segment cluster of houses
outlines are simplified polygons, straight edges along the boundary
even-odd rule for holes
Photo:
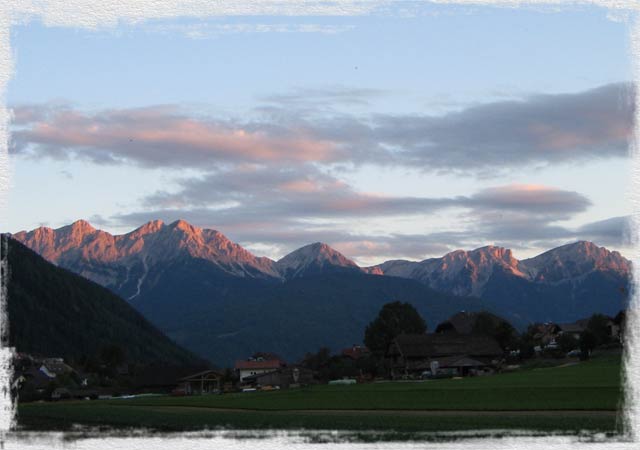
[[[386,376],[392,380],[405,379],[419,379],[489,375],[498,371],[509,355],[493,336],[476,332],[474,313],[460,312],[442,323],[431,334],[401,334],[391,341],[383,360],[376,359],[376,364],[384,364]],[[175,395],[197,395],[230,392],[297,388],[319,382],[319,373],[308,364],[288,364],[277,355],[269,353],[256,353],[252,357],[237,361],[232,370],[202,369],[183,367],[163,367],[147,366],[130,373],[123,369],[117,372],[127,378],[128,393],[171,393]],[[19,393],[21,399],[99,398],[114,395],[113,391],[92,385],[90,374],[86,374],[68,364],[61,358],[40,358],[25,354],[18,354],[15,360],[15,374],[12,384],[12,390]],[[579,339],[587,327],[589,318],[566,324],[543,323],[530,327],[535,342],[539,343],[536,352],[545,348],[554,349],[563,334]],[[371,353],[365,346],[352,345],[331,358],[344,368],[362,367],[358,362],[372,360]],[[612,318],[606,324],[610,337],[619,342],[621,338],[620,323]],[[332,384],[356,383],[356,377],[343,376],[333,380],[323,379]],[[373,378],[361,373],[358,382]]]
[[[259,353],[245,360],[236,361],[234,368],[234,378],[238,381],[234,383],[226,379],[225,372],[217,370],[209,370],[189,375],[178,380],[178,386],[171,392],[175,395],[186,395],[218,393],[241,390],[245,391],[279,389],[286,389],[309,385],[314,383],[313,371],[299,365],[288,366],[284,360],[276,355]]]
[[[25,353],[17,353],[14,360],[15,375],[11,384],[12,391],[17,392],[22,391],[28,388],[27,398],[36,398],[47,397],[53,399],[58,399],[75,397],[97,397],[96,392],[89,389],[89,376],[81,371],[74,368],[64,362],[63,358],[33,356]],[[73,385],[73,389],[66,387]]]
[[[541,344],[534,349],[538,352],[545,348],[554,349],[558,347],[559,338],[563,335],[569,335],[578,341],[587,328],[590,319],[587,318],[571,323],[558,324],[550,322],[536,325],[533,339]],[[609,338],[616,343],[622,341],[621,323],[613,318],[606,317],[606,326]]]

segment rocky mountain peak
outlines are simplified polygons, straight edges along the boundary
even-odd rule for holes
[[[162,220],[151,220],[138,228],[131,233],[137,233],[143,235],[157,232],[164,228],[165,224]]]
[[[276,266],[281,274],[286,278],[294,278],[312,274],[316,274],[325,271],[331,271],[337,269],[360,270],[358,266],[352,261],[325,243],[317,242],[300,248],[294,251],[277,261]]]
[[[28,232],[23,231],[15,234],[14,238],[26,245],[50,261],[69,269],[106,286],[117,285],[124,282],[109,278],[124,273],[125,279],[131,271],[142,270],[144,274],[151,265],[168,262],[181,255],[208,260],[232,275],[265,278],[280,278],[279,274],[273,266],[274,262],[267,258],[258,258],[237,244],[233,243],[218,231],[196,227],[183,220],[178,220],[166,226],[161,220],[150,221],[131,232],[115,236],[105,231],[97,230],[84,220],[79,220],[70,225],[54,230],[42,227]],[[104,269],[102,265],[109,265],[109,269]],[[92,264],[87,266],[86,261]]]
[[[625,258],[617,251],[612,251],[588,241],[579,241],[552,249],[535,257],[522,261],[522,264],[528,268],[535,281],[554,282],[580,277],[597,270],[602,271],[616,272],[622,274],[628,274],[631,269],[631,262]]]
[[[70,225],[66,227],[63,227],[63,229],[68,227],[71,231],[75,232],[84,233],[91,233],[97,230],[87,221],[82,219],[78,220],[77,220]]]
[[[202,229],[191,224],[184,220],[180,219],[171,223],[168,227],[173,230],[177,230],[182,231],[189,234],[195,234],[200,231],[202,231]]]

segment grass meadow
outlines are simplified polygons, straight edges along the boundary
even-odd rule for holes
[[[493,429],[511,429],[576,433],[584,430],[615,433],[619,428],[618,411],[622,397],[619,355],[603,355],[589,361],[567,366],[523,370],[491,376],[460,379],[431,380],[420,382],[388,382],[337,386],[321,385],[291,390],[185,397],[164,396],[90,401],[20,404],[18,408],[18,424],[23,429],[67,429],[75,424],[118,427],[139,427],[170,431],[224,428],[239,429],[312,429],[371,430],[403,432],[428,432]]]

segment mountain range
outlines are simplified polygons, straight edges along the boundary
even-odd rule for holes
[[[388,261],[376,266],[362,268],[326,244],[316,243],[298,249],[277,261],[254,255],[215,230],[203,229],[180,220],[167,225],[160,221],[152,221],[129,233],[114,236],[81,220],[59,229],[43,228],[15,233],[13,237],[52,262],[106,287],[127,300],[153,323],[177,342],[202,356],[223,363],[259,350],[275,351],[292,360],[321,346],[337,348],[361,341],[364,328],[385,302],[395,300],[408,301],[416,306],[431,327],[460,310],[489,310],[506,318],[520,328],[533,321],[569,322],[594,313],[614,314],[626,306],[631,264],[617,252],[583,241],[556,248],[530,259],[517,260],[509,249],[489,246],[469,251],[458,250],[439,257],[418,262],[401,260]]]

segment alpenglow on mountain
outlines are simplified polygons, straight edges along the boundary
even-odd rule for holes
[[[216,230],[199,228],[181,220],[168,224],[158,220],[149,222],[129,233],[115,235],[96,229],[83,219],[57,229],[41,227],[28,232],[22,231],[12,236],[50,261],[119,292],[124,292],[127,298],[135,296],[144,284],[153,281],[146,279],[151,267],[166,264],[181,258],[209,261],[222,273],[233,277],[279,281],[337,271],[361,271],[371,274],[413,279],[439,290],[463,296],[481,296],[490,280],[499,274],[532,282],[550,284],[579,279],[595,272],[606,272],[625,277],[629,276],[631,263],[616,251],[611,251],[587,241],[581,241],[556,248],[535,257],[523,260],[516,259],[510,249],[488,245],[471,251],[457,250],[438,258],[430,258],[419,262],[403,260],[391,260],[375,266],[363,268],[326,244],[320,242],[304,246],[288,254],[276,262],[266,257],[257,257]]]
[[[326,244],[318,242],[303,247],[290,253],[276,262],[277,269],[284,278],[289,279],[319,274],[329,272],[360,271],[360,269],[354,262],[330,247]]]
[[[365,327],[386,302],[398,300],[411,302],[425,318],[430,327],[461,310],[490,310],[521,328],[534,321],[570,322],[597,313],[614,315],[627,304],[631,264],[617,252],[582,241],[556,248],[533,258],[518,261],[509,249],[489,246],[469,251],[457,250],[438,258],[430,258],[420,262],[395,260],[364,269],[324,243],[311,244],[294,251],[277,261],[254,255],[215,230],[198,228],[180,220],[167,225],[160,221],[152,221],[129,233],[115,236],[94,228],[85,221],[79,221],[58,229],[43,228],[16,233],[13,237],[55,264],[97,282],[128,301],[150,321],[178,343],[202,356],[222,364],[261,351],[272,351],[290,359],[325,346],[336,349],[361,341]]]
[[[632,264],[617,251],[611,251],[587,241],[580,241],[553,249],[530,259],[518,260],[514,257],[511,250],[500,247],[488,246],[469,251],[458,250],[447,254],[439,258],[432,258],[417,262],[402,260],[394,260],[363,269],[369,273],[415,279],[436,289],[462,295],[482,296],[489,281],[496,275],[509,276],[536,283],[549,284],[579,279],[595,272],[607,272],[624,278],[629,276]]]
[[[29,232],[19,232],[12,236],[50,261],[111,289],[127,298],[132,298],[139,294],[143,284],[153,280],[146,280],[151,268],[169,263],[180,258],[200,259],[210,262],[222,272],[235,277],[277,279],[281,277],[273,261],[268,258],[255,256],[217,231],[193,226],[181,219],[168,225],[159,220],[149,222],[129,233],[114,236],[104,231],[96,229],[84,220],[78,220],[70,225],[56,229],[41,227]]]

